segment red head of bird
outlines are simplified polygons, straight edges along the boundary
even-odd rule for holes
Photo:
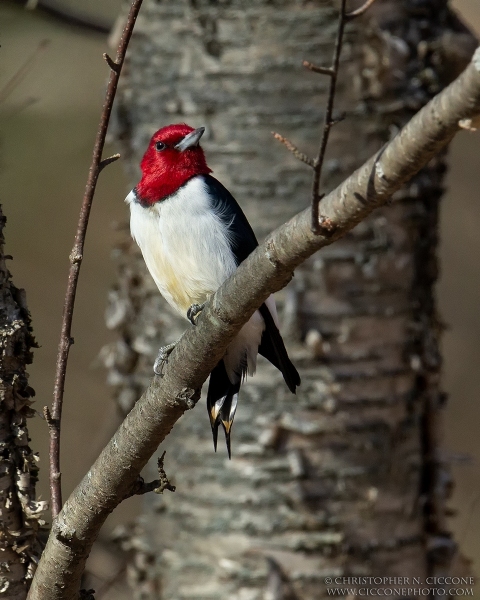
[[[136,188],[136,194],[143,205],[150,205],[164,199],[175,192],[191,178],[198,175],[206,175],[211,172],[206,162],[203,150],[199,145],[199,141],[205,130],[204,126],[196,129],[184,124],[173,124],[158,130],[152,137],[148,147],[141,162],[142,178]]]

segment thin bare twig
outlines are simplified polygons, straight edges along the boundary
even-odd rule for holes
[[[332,117],[340,57],[342,48],[344,29],[346,24],[345,13],[346,0],[341,0],[341,4],[338,22],[337,34],[332,65],[329,71],[330,82],[322,136],[318,152],[314,162],[314,174],[312,188],[311,208],[312,222],[311,226],[313,232],[318,234],[323,233],[323,228],[319,219],[319,204],[320,200],[319,195],[320,182],[325,153],[331,128],[334,124]]]
[[[122,156],[118,153],[115,154],[107,158],[102,160],[99,166],[99,172],[100,172],[107,166],[118,160],[118,159]]]
[[[312,167],[314,171],[311,202],[312,231],[317,234],[332,234],[331,230],[325,228],[325,224],[319,216],[319,204],[321,197],[319,190],[323,164],[327,145],[331,128],[344,118],[344,114],[338,118],[333,118],[333,111],[335,94],[339,68],[339,64],[342,47],[344,30],[347,20],[347,15],[345,11],[346,0],[341,0],[341,4],[338,22],[337,34],[332,65],[328,67],[318,66],[308,61],[303,61],[303,66],[316,73],[328,76],[330,81],[322,135],[317,155],[313,160],[298,150],[294,144],[279,134],[273,134],[275,138],[284,144],[298,159]]]
[[[103,167],[113,161],[109,158],[102,162],[102,154],[107,130],[119,78],[126,52],[141,5],[143,0],[133,0],[117,51],[115,61],[117,68],[111,70],[104,104],[94,146],[93,155],[81,208],[74,244],[70,257],[70,268],[63,312],[61,334],[58,350],[56,367],[55,382],[51,414],[53,426],[49,426],[50,436],[50,486],[52,515],[54,519],[61,510],[62,504],[60,462],[60,430],[65,381],[69,350],[73,342],[71,335],[71,330],[76,292],[89,217],[98,177]]]
[[[306,60],[302,63],[305,68],[316,73],[330,77],[330,88],[328,94],[328,104],[325,116],[325,122],[320,149],[315,159],[311,158],[301,151],[289,140],[278,133],[272,132],[274,138],[280,142],[299,160],[303,162],[314,170],[314,180],[312,196],[312,230],[319,233],[321,230],[318,219],[318,205],[320,201],[319,191],[320,183],[320,176],[322,169],[323,157],[327,143],[330,130],[335,123],[332,118],[333,100],[335,96],[335,86],[337,79],[339,57],[342,47],[343,29],[345,25],[345,6],[346,0],[342,0],[342,4],[339,21],[339,26],[335,48],[335,55],[332,67],[320,67]]]
[[[164,489],[172,492],[176,492],[176,487],[171,484],[164,469],[164,461],[166,452],[164,451],[161,457],[159,457],[157,461],[158,479],[150,482],[146,483],[140,475],[131,490],[125,497],[126,498],[136,495],[142,495],[153,491],[157,494],[163,494]]]
[[[38,56],[47,48],[51,40],[45,39],[40,41],[37,47],[31,55],[26,60],[22,66],[17,70],[0,91],[0,103],[4,102],[14,90],[21,83],[33,66],[34,63]]]
[[[319,213],[320,194],[319,193],[322,170],[324,162],[326,149],[331,128],[343,119],[344,115],[337,118],[333,118],[333,111],[337,80],[345,26],[348,21],[362,14],[372,5],[375,0],[368,0],[358,9],[349,13],[345,12],[346,4],[346,0],[341,0],[341,4],[338,22],[337,34],[332,65],[328,68],[315,66],[307,61],[303,63],[305,67],[315,72],[330,76],[330,82],[322,136],[317,156],[314,161],[314,176],[312,186],[311,208],[312,222],[311,226],[314,233],[319,234],[325,234],[326,230]]]
[[[335,73],[331,67],[324,67],[315,65],[312,63],[308,61],[304,60],[302,64],[306,68],[316,73],[322,74],[324,75],[331,76]]]
[[[273,137],[286,146],[289,151],[298,159],[313,168],[314,166],[314,161],[304,153],[301,152],[293,143],[283,136],[276,132],[272,132]]]
[[[119,65],[106,53],[104,53],[103,56],[104,59],[112,70],[118,73],[119,71]]]
[[[47,407],[49,406],[45,406],[43,409],[43,414],[49,428],[54,427],[54,424],[52,416],[49,408]]]
[[[375,1],[376,0],[366,0],[366,1],[362,6],[355,10],[349,13],[345,14],[345,18],[348,20],[352,19],[361,15],[365,13]]]

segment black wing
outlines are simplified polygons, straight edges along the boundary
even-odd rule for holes
[[[256,237],[245,215],[235,199],[225,187],[220,182],[210,175],[206,175],[204,178],[213,208],[225,225],[230,230],[231,234],[232,249],[238,266],[258,245]]]
[[[246,259],[258,245],[256,237],[244,213],[232,195],[220,182],[210,175],[205,175],[204,179],[212,203],[212,207],[231,233],[231,243],[237,266]],[[211,373],[207,397],[207,405],[216,451],[218,427],[222,425],[225,433],[229,458],[231,457],[230,440],[230,435],[236,408],[240,383],[232,384],[228,378],[222,359]],[[259,310],[265,322],[265,328],[259,348],[259,352],[277,368],[281,371],[288,387],[294,393],[300,382],[299,374],[290,360],[280,333],[266,304],[262,304]]]
[[[296,393],[296,388],[301,382],[299,374],[289,357],[281,335],[266,304],[265,303],[258,309],[265,322],[265,329],[262,335],[261,343],[259,347],[258,352],[273,364],[281,372],[288,387],[292,393]]]

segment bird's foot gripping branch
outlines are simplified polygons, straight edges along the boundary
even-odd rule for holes
[[[158,355],[154,363],[153,368],[154,374],[160,377],[163,377],[163,371],[165,367],[168,362],[168,358],[178,342],[174,342],[160,348],[158,352]]]

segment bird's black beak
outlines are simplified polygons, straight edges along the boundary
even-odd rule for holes
[[[174,148],[182,152],[191,147],[198,146],[200,139],[205,131],[205,127],[201,127],[196,129],[192,132],[188,134],[177,144],[176,144]]]

